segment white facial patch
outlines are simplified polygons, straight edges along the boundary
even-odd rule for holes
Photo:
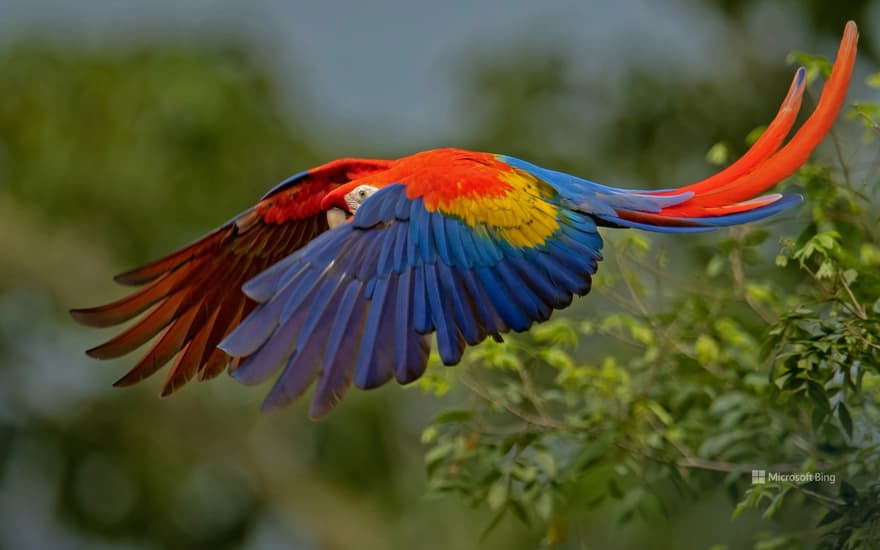
[[[344,200],[350,212],[354,214],[363,203],[379,189],[376,187],[364,184],[357,187],[344,196]]]

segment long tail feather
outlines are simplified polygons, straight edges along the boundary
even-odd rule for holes
[[[716,174],[698,182],[677,189],[656,193],[661,196],[689,192],[697,194],[712,190],[729,183],[752,170],[759,164],[777,151],[790,131],[797,117],[805,90],[806,76],[806,71],[805,67],[799,67],[793,79],[787,95],[774,119],[748,151],[734,163]]]
[[[692,200],[702,206],[719,206],[727,203],[746,199],[766,190],[793,173],[808,160],[809,156],[831,129],[843,105],[854,66],[858,33],[855,23],[848,22],[830,78],[827,82],[814,112],[797,132],[790,142],[751,172],[723,186],[697,194]]]
[[[786,145],[779,147],[792,126],[801,102],[804,86],[804,68],[799,68],[776,117],[761,137],[743,157],[726,169],[711,177],[687,186],[659,191],[643,191],[624,193],[648,204],[635,208],[616,194],[602,194],[600,198],[614,209],[614,214],[599,212],[596,217],[611,225],[667,232],[703,231],[714,227],[748,222],[767,217],[799,202],[801,198],[796,195],[779,195],[757,196],[792,174],[807,161],[810,155],[831,129],[843,105],[855,63],[858,37],[858,31],[854,21],[846,24],[837,57],[815,110]],[[672,197],[680,197],[681,201],[674,205],[666,202]],[[651,197],[659,201],[650,206]]]

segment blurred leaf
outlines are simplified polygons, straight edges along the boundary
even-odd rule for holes
[[[718,166],[726,164],[729,160],[731,155],[730,154],[728,146],[723,142],[719,142],[712,146],[706,154],[706,160],[711,164]]]
[[[442,412],[433,419],[433,424],[458,423],[463,423],[469,421],[473,416],[473,411],[468,409],[450,409]]]

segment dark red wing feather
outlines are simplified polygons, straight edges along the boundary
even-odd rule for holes
[[[128,373],[116,382],[117,387],[131,385],[153,374],[177,356],[161,390],[163,396],[174,392],[196,376],[200,381],[215,377],[227,367],[228,357],[216,346],[256,305],[240,291],[244,283],[328,229],[325,212],[319,206],[325,194],[352,179],[386,169],[389,161],[356,159],[341,159],[293,177],[278,185],[255,206],[206,236],[154,262],[119,275],[114,279],[121,284],[143,287],[118,301],[94,308],[71,310],[72,317],[81,324],[96,327],[115,326],[141,315],[131,326],[107,342],[88,351],[93,358],[106,359],[122,356],[132,352],[156,337],[148,351]]]

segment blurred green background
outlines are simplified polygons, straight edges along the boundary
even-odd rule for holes
[[[158,400],[159,377],[122,391],[109,387],[133,360],[98,363],[82,353],[108,335],[76,326],[65,311],[121,297],[110,276],[182,246],[251,204],[266,190],[289,174],[340,156],[400,157],[425,148],[450,145],[507,153],[615,186],[665,187],[698,179],[710,171],[703,155],[719,139],[742,151],[742,137],[772,117],[793,72],[785,57],[793,48],[832,56],[846,19],[860,22],[862,48],[850,97],[877,100],[861,80],[875,68],[880,2],[648,0],[543,3],[506,1],[422,3],[391,0],[372,2],[201,1],[186,3],[0,1],[0,491],[0,548],[533,548],[545,536],[541,529],[506,520],[481,540],[491,514],[454,499],[428,499],[420,433],[434,414],[467,398],[461,389],[437,398],[414,387],[351,393],[332,415],[317,423],[308,421],[303,403],[269,416],[257,413],[264,390],[242,387],[226,376],[204,384],[191,384],[169,399]],[[743,525],[728,525],[729,503],[710,503],[661,525],[590,522],[580,536],[598,548],[659,546],[658,529],[670,548],[703,547],[699,533],[733,533]],[[569,315],[586,319],[612,304],[578,300]]]

